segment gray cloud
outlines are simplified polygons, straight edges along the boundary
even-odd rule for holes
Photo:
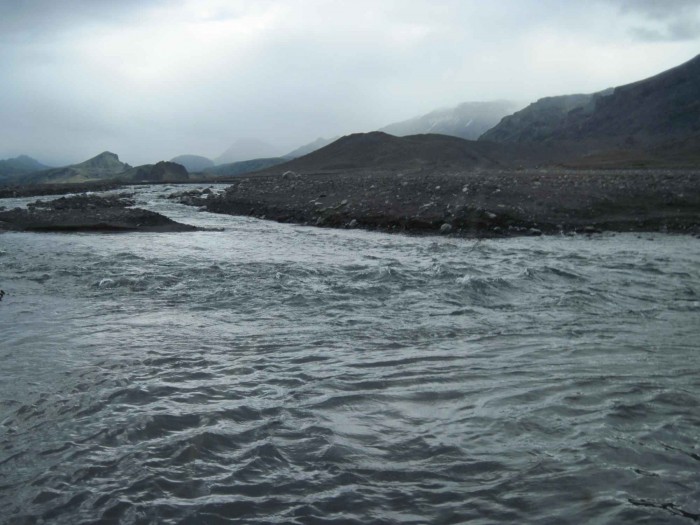
[[[700,35],[700,19],[685,19],[676,21],[667,24],[661,29],[650,28],[646,27],[634,27],[630,30],[632,35],[639,40],[651,42],[665,42],[688,41],[697,39]]]
[[[669,3],[601,0],[593,4],[552,0],[504,0],[490,4],[474,0],[380,0],[236,0],[131,0],[116,2],[109,0],[32,0],[0,2],[0,70],[4,82],[0,91],[0,158],[26,153],[55,164],[79,161],[108,148],[132,164],[154,161],[184,153],[217,156],[239,137],[256,137],[278,145],[281,153],[319,137],[372,130],[434,109],[471,100],[506,98],[524,100],[570,92],[589,92],[640,79],[687,60],[698,51],[692,16],[679,16],[694,5],[680,2],[671,14],[661,8]],[[647,30],[630,45],[630,32]],[[669,43],[669,31],[680,37]]]
[[[651,42],[660,42],[689,41],[698,39],[700,35],[700,3],[696,0],[615,0],[623,14],[639,16],[644,25],[633,25],[630,29],[630,34],[639,40]]]
[[[691,12],[697,12],[700,7],[697,0],[613,0],[613,3],[618,4],[623,12],[637,12],[656,19],[669,19],[678,17]]]
[[[0,1],[0,40],[37,38],[44,39],[68,29],[77,27],[88,22],[107,25],[134,22],[143,10],[162,4],[162,0],[121,0],[117,2],[109,0],[63,0],[59,2],[48,0],[23,0],[9,1]]]

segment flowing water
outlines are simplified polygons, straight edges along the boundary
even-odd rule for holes
[[[157,197],[177,187],[139,187],[140,204],[184,222],[224,230],[173,234],[77,234],[7,233],[0,235],[0,287],[8,293],[0,304],[0,522],[7,523],[551,523],[691,523],[700,521],[700,241],[686,236],[628,234],[473,241],[441,237],[413,237],[352,230],[321,229],[204,213]]]

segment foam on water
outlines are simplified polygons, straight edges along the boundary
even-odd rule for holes
[[[446,238],[396,236],[352,230],[326,230],[203,213],[159,198],[161,187],[139,188],[138,201],[179,221],[225,230],[179,234],[71,235],[11,233],[0,235],[0,286],[8,293],[0,305],[0,513],[9,523],[86,523],[99,522],[152,523],[316,523],[691,522],[700,520],[699,443],[700,368],[699,339],[700,248],[695,238],[660,235],[615,235],[474,241]]]

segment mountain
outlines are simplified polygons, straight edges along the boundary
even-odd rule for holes
[[[455,107],[435,110],[427,114],[404,121],[391,124],[379,130],[397,136],[404,136],[420,134],[441,134],[459,137],[470,140],[476,140],[485,132],[497,124],[504,117],[520,109],[524,105],[511,101],[500,100],[488,102],[466,102]]]
[[[254,159],[219,165],[206,169],[201,173],[204,175],[211,175],[217,177],[224,177],[240,175],[260,170],[280,164],[290,160],[283,157],[273,157],[271,158],[266,158]]]
[[[260,158],[268,158],[278,156],[279,152],[275,147],[261,140],[253,138],[245,138],[236,140],[223,154],[213,160],[218,165]]]
[[[17,157],[3,160],[0,160],[0,181],[31,173],[38,171],[47,169],[49,167],[24,154]]]
[[[106,151],[84,162],[65,167],[40,171],[27,176],[24,181],[28,183],[66,183],[83,182],[93,180],[101,180],[110,179],[131,168],[128,164],[121,162],[116,154]]]
[[[185,167],[188,172],[194,173],[203,171],[214,166],[214,162],[210,159],[202,156],[185,154],[175,157],[169,162],[171,162],[179,164]]]
[[[329,139],[324,138],[320,137],[314,141],[310,143],[304,145],[282,156],[283,157],[289,159],[297,158],[306,155],[323,147],[341,138],[336,136],[336,137]]]
[[[505,117],[496,125],[481,135],[480,139],[498,142],[521,142],[545,140],[562,121],[571,110],[578,109],[589,112],[592,108],[594,98],[600,95],[592,94],[575,94],[547,97],[540,99],[521,110]]]
[[[375,170],[410,170],[455,168],[464,169],[505,167],[519,163],[519,150],[525,150],[525,156],[529,156],[532,149],[486,142],[471,141],[445,135],[429,134],[404,137],[396,137],[383,132],[369,132],[349,135],[341,138],[331,144],[302,157],[284,163],[274,167],[274,172],[297,171],[306,173],[370,169]],[[267,169],[265,173],[272,173],[273,169]]]
[[[186,168],[179,164],[171,162],[163,162],[135,167],[131,167],[129,164],[121,162],[116,154],[109,152],[104,152],[84,162],[65,167],[45,170],[26,175],[20,180],[15,178],[14,183],[31,184],[48,184],[79,183],[91,181],[118,180],[123,182],[164,181],[170,181],[174,182],[188,180],[189,176]]]
[[[564,142],[580,144],[591,152],[618,149],[663,155],[670,151],[697,155],[700,142],[700,54],[688,62],[649,78],[596,94],[575,96],[569,99],[558,97],[543,99],[512,115],[481,137],[482,140],[524,143],[547,143]]]
[[[143,165],[128,169],[117,176],[119,180],[127,182],[146,182],[150,181],[157,182],[180,182],[189,180],[189,175],[187,170],[183,165],[172,162],[161,161],[155,164]]]

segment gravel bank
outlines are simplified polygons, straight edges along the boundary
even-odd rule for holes
[[[157,213],[137,208],[129,208],[135,203],[125,195],[104,197],[83,194],[70,197],[64,197],[46,202],[39,200],[29,205],[27,209],[16,208],[8,211],[0,211],[0,230],[29,231],[78,232],[125,232],[134,231],[157,232],[174,232],[197,231],[196,227],[179,223]]]
[[[579,171],[548,169],[520,171],[418,171],[412,172],[359,170],[304,174],[289,172],[284,174],[242,176],[221,195],[209,197],[204,205],[208,211],[329,227],[357,227],[390,231],[458,234],[473,237],[506,236],[566,232],[625,231],[664,231],[700,234],[700,172],[695,171],[605,170]]]

